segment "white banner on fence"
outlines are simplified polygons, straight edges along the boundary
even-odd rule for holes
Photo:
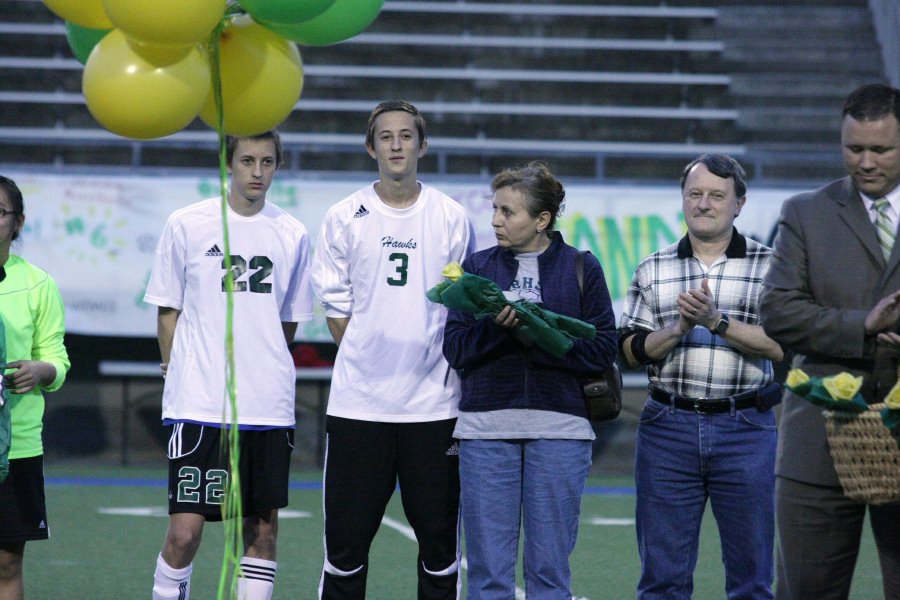
[[[66,305],[67,331],[78,334],[153,337],[156,331],[156,308],[142,303],[142,297],[152,264],[158,236],[168,215],[177,208],[219,194],[218,177],[176,177],[62,176],[27,173],[5,173],[19,184],[25,199],[26,229],[13,251],[50,272],[59,285]],[[565,211],[557,226],[571,245],[593,252],[603,265],[618,314],[635,266],[644,256],[680,238],[685,230],[677,181],[671,186],[631,186],[567,185]],[[368,182],[364,180],[333,182],[281,177],[276,180],[267,198],[301,219],[315,239],[327,208]],[[770,241],[782,201],[797,190],[750,190],[747,204],[736,223],[740,231],[764,242]],[[480,250],[495,244],[490,225],[491,209],[489,184],[476,184],[441,184],[436,186],[466,207],[475,226]],[[299,329],[297,339],[312,341],[330,341],[321,309],[317,309],[317,319]]]

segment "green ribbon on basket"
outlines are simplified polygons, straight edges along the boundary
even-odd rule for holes
[[[806,399],[814,404],[830,410],[837,410],[853,412],[863,412],[868,410],[868,405],[859,393],[862,383],[862,377],[856,377],[846,372],[842,372],[832,376],[822,378],[818,377],[810,377],[800,369],[795,368],[789,371],[785,384],[793,393]]]
[[[868,410],[869,406],[862,398],[859,393],[862,383],[862,377],[855,377],[845,372],[826,378],[810,377],[800,369],[795,368],[789,371],[785,384],[791,391],[815,404],[830,410],[839,410],[859,413]],[[885,426],[894,433],[900,431],[900,380],[898,380],[884,399],[885,407],[880,412],[880,416]]]
[[[831,410],[840,410],[854,412],[862,412],[868,410],[869,406],[862,398],[859,393],[862,383],[862,377],[855,377],[845,372],[826,378],[810,377],[800,369],[792,369],[787,376],[786,385],[791,391],[815,404]],[[885,426],[894,433],[900,431],[900,379],[884,398],[885,407],[880,412],[880,416]]]
[[[454,262],[444,267],[442,274],[446,279],[426,292],[426,297],[431,301],[456,310],[473,313],[477,318],[494,317],[507,305],[513,306],[519,320],[515,333],[524,344],[537,346],[555,357],[561,357],[574,345],[574,339],[594,340],[597,331],[593,325],[572,317],[555,313],[525,300],[509,301],[497,285],[491,280],[465,272]]]
[[[811,377],[799,369],[790,369],[785,384],[791,391],[817,405],[832,410],[841,410],[853,412],[862,412],[870,408],[858,393],[862,385],[862,377],[855,377],[847,373],[839,373],[830,377]],[[882,424],[895,433],[900,432],[900,378],[884,399],[885,406],[880,412]]]

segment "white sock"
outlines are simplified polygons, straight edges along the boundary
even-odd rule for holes
[[[238,579],[238,600],[271,600],[277,563],[272,561],[248,557],[242,557],[240,565],[240,575]]]
[[[152,592],[152,600],[189,600],[190,596],[190,580],[192,569],[192,565],[179,569],[174,569],[165,562],[161,555],[158,555],[157,564],[154,576],[154,584]]]

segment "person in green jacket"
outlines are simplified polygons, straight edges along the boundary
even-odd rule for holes
[[[11,243],[19,237],[25,222],[23,199],[18,186],[10,179],[0,176],[0,314],[5,330],[5,367],[2,371],[2,386],[7,389],[11,416],[11,439],[8,476],[0,485],[0,599],[17,600],[24,598],[23,560],[26,541],[49,538],[44,490],[42,432],[44,405],[43,391],[55,391],[62,386],[70,364],[64,344],[64,313],[63,302],[55,282],[47,273],[10,252]]]

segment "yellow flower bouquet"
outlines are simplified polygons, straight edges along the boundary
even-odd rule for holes
[[[810,377],[800,369],[789,370],[785,384],[792,392],[826,409],[860,413],[869,409],[869,405],[864,401],[859,393],[863,379],[843,372],[833,376],[821,378]],[[891,431],[900,431],[900,379],[884,398],[885,407],[879,412],[883,423]]]
[[[863,381],[863,377],[856,377],[846,372],[842,372],[828,377],[810,377],[800,369],[795,368],[789,371],[785,384],[792,392],[825,409],[855,412],[862,412],[868,410],[868,405],[859,393]]]

